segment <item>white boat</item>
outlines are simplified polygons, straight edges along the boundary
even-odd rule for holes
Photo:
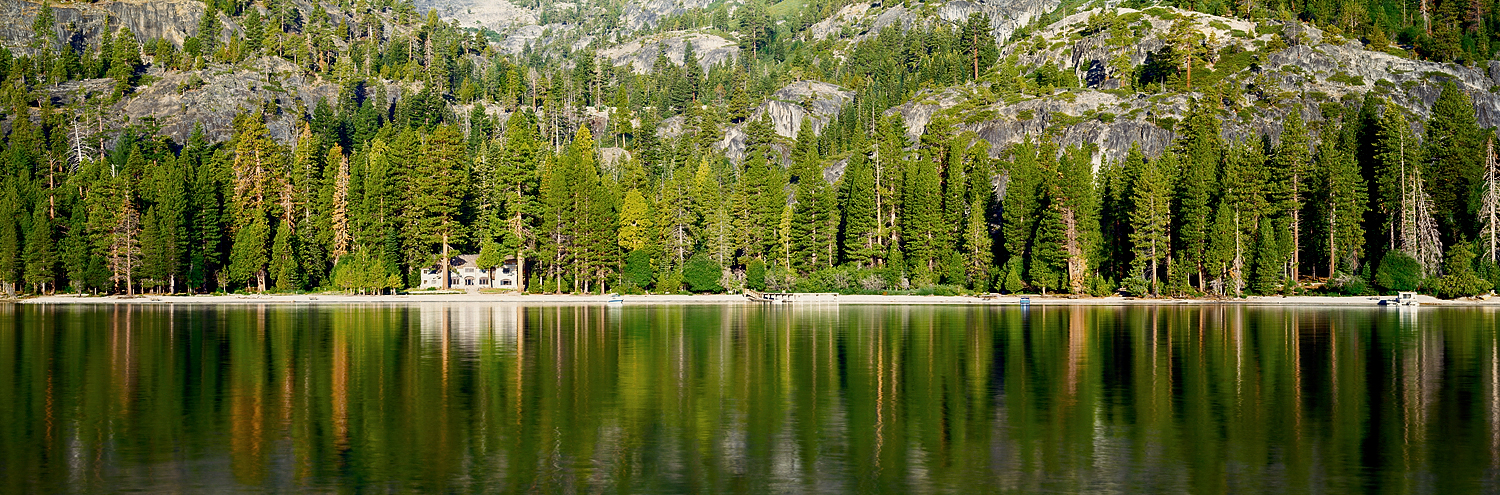
[[[609,295],[609,299],[607,300],[607,304],[614,305],[619,305],[623,304],[623,297],[617,293],[613,293]]]
[[[1416,300],[1417,292],[1398,292],[1397,298],[1391,299],[1381,299],[1379,304],[1387,306],[1418,306],[1421,304]]]

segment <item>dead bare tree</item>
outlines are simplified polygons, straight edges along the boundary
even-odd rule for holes
[[[1479,215],[1482,229],[1477,239],[1482,249],[1480,253],[1481,257],[1486,257],[1493,263],[1500,262],[1500,210],[1500,185],[1500,172],[1493,146],[1494,140],[1492,137],[1487,143],[1487,148],[1484,177],[1482,181]]]

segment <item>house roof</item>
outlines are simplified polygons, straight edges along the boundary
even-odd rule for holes
[[[476,254],[461,254],[450,257],[450,265],[451,269],[456,270],[467,268],[478,268],[478,260],[480,255]],[[439,263],[434,263],[429,268],[430,273],[440,271],[441,267]],[[505,263],[510,264],[515,262],[515,256],[506,256]]]

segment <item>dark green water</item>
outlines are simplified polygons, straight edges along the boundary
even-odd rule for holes
[[[0,306],[0,488],[8,492],[434,491],[445,492],[902,492],[1387,492],[1460,493],[1500,491],[1500,354],[1494,309],[1331,309],[1214,307],[821,307],[701,306],[603,307],[483,305],[281,306]]]

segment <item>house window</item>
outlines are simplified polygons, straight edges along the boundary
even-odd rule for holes
[[[475,280],[472,278],[465,278],[465,285],[471,286],[474,285]]]
[[[466,273],[470,273],[474,272],[474,269],[472,268],[465,268],[462,270]]]
[[[508,286],[512,285],[512,281],[510,280],[502,280],[501,283],[502,286]]]
[[[511,268],[509,267],[503,267],[502,269],[502,273],[505,274],[510,274],[511,272]]]
[[[479,283],[481,286],[486,285],[489,283],[488,279],[484,278],[480,278],[482,279],[479,279]]]

